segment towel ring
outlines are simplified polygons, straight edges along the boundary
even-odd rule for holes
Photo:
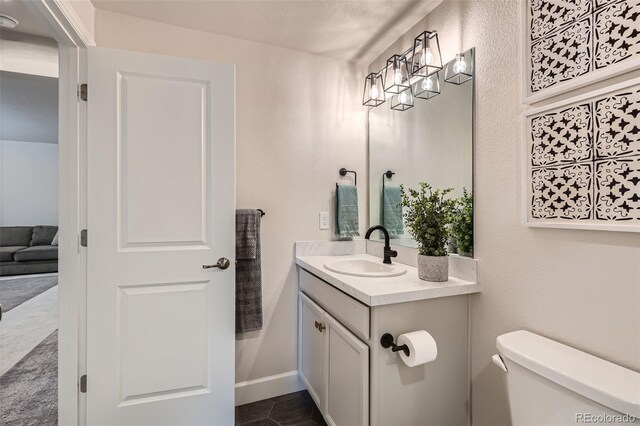
[[[391,179],[394,174],[395,176],[395,172],[390,171],[392,170],[388,170],[382,174],[382,185],[384,189],[385,183],[385,176],[387,179]]]
[[[357,185],[357,172],[352,170],[348,170],[344,167],[339,170],[340,177],[341,176],[345,177],[347,173],[353,173],[354,175],[354,185],[358,186]],[[337,182],[336,184],[336,188],[338,186]]]

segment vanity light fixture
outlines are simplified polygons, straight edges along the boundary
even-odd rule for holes
[[[411,73],[412,77],[428,77],[442,69],[442,60],[437,32],[435,31],[425,31],[415,38],[412,52],[411,67]]]
[[[445,81],[453,84],[460,85],[472,79],[473,75],[473,63],[474,63],[471,50],[464,53],[456,54],[455,59],[447,64],[445,70]]]
[[[371,73],[366,77],[365,82],[365,87],[363,97],[363,105],[368,106],[376,107],[385,102],[384,82],[382,74]]]
[[[384,103],[387,98],[391,98],[391,109],[404,111],[414,106],[414,98],[429,99],[440,94],[439,73],[443,67],[437,31],[423,31],[414,41],[413,45],[401,53],[392,55],[386,62],[386,66],[378,72],[373,72],[366,76],[363,98],[363,105],[372,107],[376,107]]]
[[[394,54],[387,60],[387,64],[385,69],[384,80],[385,85],[384,88],[386,94],[393,95],[399,94],[410,88],[410,75],[406,56],[402,55]]]
[[[391,98],[391,109],[401,111],[406,111],[414,106],[414,97],[410,85],[409,88],[396,95]]]
[[[430,99],[440,94],[439,71],[427,77],[424,77],[416,81],[413,86],[413,93],[416,98],[425,99]]]

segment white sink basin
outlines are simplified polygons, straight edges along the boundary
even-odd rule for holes
[[[405,267],[397,263],[391,264],[386,264],[382,263],[382,260],[376,262],[366,259],[343,259],[339,260],[333,260],[325,263],[324,266],[329,270],[340,274],[364,277],[391,277],[403,275],[407,271]]]

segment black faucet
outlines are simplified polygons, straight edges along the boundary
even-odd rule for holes
[[[388,231],[381,225],[377,225],[369,228],[365,235],[365,239],[369,239],[373,231],[378,230],[382,231],[384,235],[385,239],[384,254],[383,259],[383,263],[387,264],[391,264],[391,257],[397,257],[397,251],[391,250],[390,245],[390,240]]]

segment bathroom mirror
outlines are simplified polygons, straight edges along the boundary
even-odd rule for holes
[[[431,89],[439,85],[440,93],[427,99],[413,98],[414,106],[404,111],[393,110],[387,105],[391,100],[369,110],[370,225],[395,223],[392,244],[411,247],[417,247],[405,224],[399,222],[398,211],[384,206],[386,193],[387,204],[397,196],[398,186],[418,189],[419,182],[427,182],[435,188],[454,188],[449,195],[456,198],[462,197],[465,187],[472,198],[473,186],[473,129],[475,76],[469,79],[450,79],[453,69],[459,70],[460,56],[464,58],[466,71],[473,71],[475,59],[475,49],[470,49],[446,65],[438,74],[438,81],[429,84]],[[454,241],[449,246],[450,252],[472,257],[473,246],[463,250],[458,250]],[[473,205],[471,200],[467,199],[466,213],[473,218]],[[448,81],[462,82],[457,85]],[[413,92],[418,93],[422,87]]]

